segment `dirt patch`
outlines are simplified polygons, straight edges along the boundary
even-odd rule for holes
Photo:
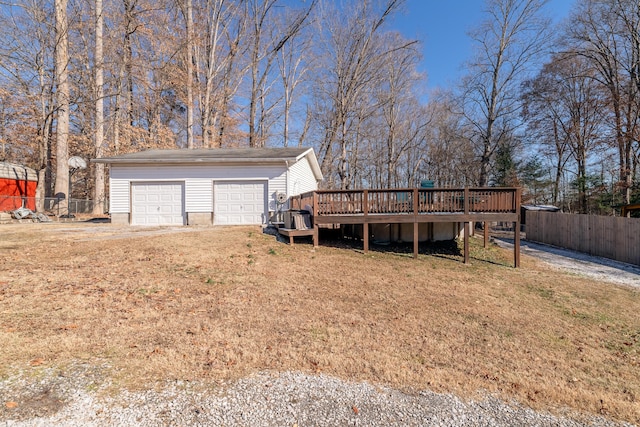
[[[523,254],[521,269],[511,269],[512,252],[493,245],[485,251],[480,241],[472,240],[471,265],[464,265],[458,251],[450,250],[413,259],[410,253],[376,250],[364,256],[358,248],[283,244],[255,227],[148,229],[107,225],[26,224],[3,226],[0,242],[0,366],[5,377],[17,369],[31,370],[30,361],[42,360],[42,366],[54,369],[78,362],[111,366],[104,374],[115,387],[146,388],[166,380],[222,381],[236,379],[261,371],[298,371],[327,374],[346,379],[389,385],[404,390],[428,389],[471,397],[479,391],[553,411],[564,408],[640,423],[640,379],[637,374],[640,362],[640,294],[637,290],[549,269],[547,265]]]
[[[105,376],[104,368],[98,365],[75,363],[62,367],[55,367],[40,365],[41,360],[30,361],[28,369],[18,369],[12,372],[0,382],[0,396],[4,399],[0,403],[0,420],[10,419],[14,421],[23,420],[30,420],[37,417],[48,417],[59,412],[63,408],[80,393],[96,390],[104,386]]]

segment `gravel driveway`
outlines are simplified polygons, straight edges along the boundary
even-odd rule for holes
[[[273,373],[261,373],[228,385],[207,386],[203,384],[178,382],[168,384],[163,389],[134,393],[124,391],[113,397],[98,390],[90,391],[95,370],[91,367],[78,366],[63,374],[46,371],[37,383],[14,377],[0,383],[0,395],[11,392],[10,388],[20,385],[25,390],[56,390],[56,394],[34,401],[35,411],[22,412],[18,419],[0,421],[0,425],[9,426],[288,426],[465,426],[536,426],[540,427],[617,426],[631,426],[596,417],[564,418],[534,411],[516,404],[511,405],[494,398],[466,402],[450,394],[439,394],[425,391],[413,395],[383,387],[375,387],[365,382],[351,383],[323,375],[309,375],[295,372]],[[37,411],[52,413],[38,417]]]
[[[531,256],[541,260],[553,268],[596,280],[640,288],[640,267],[608,259],[537,243],[524,240],[521,243],[521,254]],[[513,248],[513,239],[496,238],[495,241],[500,247]]]

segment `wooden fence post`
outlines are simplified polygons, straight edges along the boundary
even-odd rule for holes
[[[363,192],[363,198],[362,202],[363,216],[364,217],[363,224],[363,250],[365,254],[369,252],[369,233],[368,212],[369,208],[368,199],[368,190],[365,189]]]

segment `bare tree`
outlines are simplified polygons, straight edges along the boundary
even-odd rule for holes
[[[474,130],[474,138],[480,161],[479,185],[484,186],[488,184],[492,159],[497,147],[513,134],[518,125],[519,99],[518,87],[527,74],[532,63],[545,51],[549,36],[549,21],[540,15],[546,0],[487,0],[486,9],[487,20],[471,34],[477,48],[476,54],[469,66],[469,74],[463,82],[463,93],[464,113]]]
[[[249,57],[249,76],[250,82],[249,105],[249,147],[257,147],[264,146],[267,135],[266,128],[269,122],[268,112],[274,108],[274,102],[267,107],[266,100],[272,86],[268,79],[271,73],[273,64],[278,54],[289,41],[297,34],[315,6],[318,0],[312,0],[308,6],[293,16],[293,19],[284,26],[279,28],[275,26],[273,21],[274,9],[279,0],[247,0],[247,15],[249,19],[249,38],[250,42]],[[269,28],[278,28],[277,32],[269,34]]]
[[[386,178],[382,182],[382,186],[387,187],[399,186],[401,180],[398,168],[405,153],[424,138],[424,129],[429,123],[424,114],[420,114],[422,109],[417,98],[417,92],[418,83],[424,79],[417,71],[417,67],[420,57],[414,45],[406,43],[399,34],[388,34],[388,46],[406,46],[402,49],[391,50],[386,61],[382,65],[385,75],[381,85],[376,89],[375,94],[382,113],[384,128],[379,137],[384,137],[384,156],[386,167]]]
[[[120,153],[121,141],[121,133],[124,119],[128,117],[128,126],[133,125],[133,55],[132,38],[138,29],[136,9],[137,0],[122,0],[122,43],[115,47],[116,55],[122,59],[117,72],[114,91],[112,120],[113,138],[113,149],[116,154]]]
[[[455,187],[473,185],[477,185],[480,166],[471,141],[472,128],[459,112],[458,99],[449,91],[439,91],[432,94],[426,109],[430,124],[427,128],[424,145],[413,156],[413,166],[422,176],[434,181],[436,186],[445,187]]]
[[[103,36],[104,18],[103,13],[102,0],[95,0],[95,56],[94,60],[95,74],[95,157],[99,158],[103,156],[104,148],[104,91]],[[105,168],[103,163],[97,163],[95,166],[95,173],[94,202],[93,212],[97,214],[104,214],[105,204]]]
[[[193,130],[194,122],[194,96],[193,92],[194,88],[194,51],[195,45],[193,25],[193,0],[179,0],[178,3],[185,21],[186,37],[186,44],[185,48],[186,52],[186,109],[187,121],[186,128],[187,148],[194,149],[194,134]]]
[[[60,202],[60,209],[64,211],[69,208],[69,180],[68,147],[70,114],[68,68],[69,59],[68,50],[68,35],[67,0],[55,0],[56,49],[55,56],[56,92],[57,114],[56,139],[56,170],[55,189],[56,197],[65,196]]]
[[[200,126],[203,147],[220,147],[237,136],[234,112],[235,99],[248,67],[240,61],[248,47],[246,42],[247,20],[243,1],[213,0],[205,0],[194,8],[196,32],[200,37],[194,36],[195,52],[194,56],[197,97],[200,110]]]
[[[114,28],[110,33],[113,45],[110,51],[111,59],[108,63],[112,68],[110,74],[114,80],[108,84],[113,98],[110,102],[110,116],[113,121],[112,129],[113,149],[118,152],[133,151],[149,148],[174,147],[185,140],[186,84],[182,58],[180,53],[184,51],[184,33],[175,0],[123,0],[111,16],[111,24]]]
[[[640,3],[634,0],[587,0],[580,3],[567,26],[568,42],[574,53],[587,59],[597,71],[596,79],[608,90],[610,101],[610,110],[613,117],[612,125],[619,162],[619,187],[624,202],[630,203],[633,178],[632,167],[634,159],[633,147],[638,140],[640,116]]]
[[[554,108],[547,108],[551,105],[555,108],[555,98],[548,98],[554,96],[552,88],[548,87],[544,76],[540,75],[525,83],[523,95],[524,100],[523,117],[526,123],[528,136],[536,146],[540,147],[542,154],[547,157],[552,164],[553,186],[551,197],[551,204],[558,204],[560,192],[560,185],[570,158],[570,145],[561,130],[561,126],[558,122],[558,115]]]
[[[23,149],[15,150],[17,156],[14,160],[27,164],[38,170],[38,183],[36,191],[36,210],[44,211],[44,198],[51,195],[53,187],[52,164],[52,140],[55,105],[54,95],[53,56],[55,41],[50,35],[55,32],[55,26],[50,23],[50,17],[53,13],[53,4],[33,0],[23,2],[19,5],[3,5],[4,14],[0,15],[0,32],[3,42],[0,46],[0,67],[3,72],[2,85],[11,92],[13,101],[21,100],[22,107],[14,107],[19,119],[12,122],[3,124],[3,132],[12,131],[11,141],[19,145]],[[29,152],[35,157],[29,162]],[[34,141],[36,146],[29,146]]]
[[[556,177],[554,203],[557,202],[558,187],[568,159],[564,151],[568,151],[575,162],[579,197],[580,212],[587,213],[588,209],[586,185],[587,175],[587,163],[593,150],[602,145],[606,138],[605,123],[606,113],[606,98],[602,87],[598,85],[594,78],[594,71],[584,58],[557,54],[543,69],[535,79],[527,83],[524,95],[525,104],[524,115],[529,124],[529,128],[541,137],[541,141],[551,142],[556,150]]]
[[[323,134],[319,151],[320,160],[324,171],[330,180],[329,185],[333,185],[333,180],[337,178],[340,188],[347,189],[355,182],[356,163],[358,158],[358,146],[362,141],[360,130],[364,129],[360,120],[369,116],[372,111],[380,111],[373,96],[376,87],[382,83],[383,65],[391,57],[391,53],[410,47],[415,42],[402,40],[399,45],[385,43],[381,35],[385,23],[402,4],[402,0],[387,0],[380,9],[376,9],[371,1],[367,0],[360,3],[351,11],[343,10],[339,13],[331,8],[323,12],[320,35],[327,38],[319,40],[322,71],[317,75],[318,118]]]
[[[193,53],[194,45],[193,22],[193,11],[192,0],[187,0],[187,26],[187,75],[187,144],[189,148],[194,148],[193,136],[194,114],[194,97],[193,93],[194,67]]]
[[[283,146],[287,147],[291,138],[291,127],[292,111],[294,100],[298,97],[299,87],[305,80],[306,75],[309,70],[309,64],[312,60],[308,53],[311,46],[311,32],[298,31],[280,51],[276,58],[282,86],[283,97],[282,128],[282,140]],[[303,145],[305,135],[304,126],[298,141],[298,145]],[[308,126],[310,116],[306,116],[309,118],[305,122],[305,126]]]

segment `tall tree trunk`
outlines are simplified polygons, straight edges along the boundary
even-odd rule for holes
[[[305,143],[306,137],[311,123],[312,115],[309,105],[307,105],[306,110],[306,117],[304,125],[298,141],[298,147],[303,147]]]
[[[259,56],[260,34],[256,32],[254,36],[256,38],[252,52],[251,65],[251,95],[249,105],[249,145],[251,148],[260,147],[260,141],[257,140],[256,129],[256,120],[258,104],[258,89],[259,85],[258,78]]]
[[[38,181],[36,191],[36,210],[43,213],[46,209],[45,202],[45,198],[50,196],[51,190],[51,145],[52,125],[53,119],[50,113],[50,109],[53,103],[53,95],[50,90],[43,90],[47,85],[45,82],[45,71],[43,67],[38,69],[40,93],[40,121],[41,125],[38,131],[39,155],[39,160]]]
[[[485,132],[484,136],[483,151],[480,159],[481,163],[481,167],[479,179],[479,186],[484,187],[488,185],[493,148],[497,146],[497,142],[493,141],[494,137],[494,126],[496,121],[497,111],[497,102],[499,91],[499,78],[502,66],[502,62],[505,47],[504,34],[505,31],[503,27],[503,36],[500,42],[498,51],[496,57],[496,65],[493,71],[491,83],[491,95],[487,105],[487,119]]]
[[[55,71],[57,86],[56,96],[57,100],[56,158],[56,171],[55,190],[56,196],[61,198],[59,207],[61,212],[68,213],[69,203],[69,179],[68,148],[69,126],[70,121],[68,67],[69,58],[68,53],[68,33],[67,0],[55,0],[55,24],[57,41],[55,55]]]
[[[95,71],[95,142],[95,157],[98,158],[102,157],[104,152],[103,146],[104,140],[104,90],[103,86],[104,82],[103,73],[103,24],[104,20],[103,15],[102,0],[95,0]],[[105,165],[98,162],[95,166],[95,178],[94,199],[93,214],[103,214],[105,211]]]
[[[341,128],[340,151],[340,157],[339,174],[341,182],[341,189],[345,190],[349,189],[348,172],[348,161],[347,138],[347,125],[346,118],[343,114],[341,122]]]
[[[192,0],[186,0],[186,20],[187,42],[187,122],[187,146],[190,150],[194,148],[193,134],[194,116],[193,73],[194,66],[193,62],[194,38],[193,33],[193,13]]]
[[[588,210],[586,176],[586,165],[584,159],[579,159],[577,163],[578,163],[578,181],[579,201],[580,205],[579,212],[583,214],[587,214]]]
[[[124,67],[126,83],[126,102],[126,112],[130,126],[134,126],[134,120],[133,71],[133,52],[131,36],[135,33],[137,27],[134,22],[134,17],[133,12],[136,5],[136,1],[127,0],[123,0],[125,11],[125,23],[124,48]]]

